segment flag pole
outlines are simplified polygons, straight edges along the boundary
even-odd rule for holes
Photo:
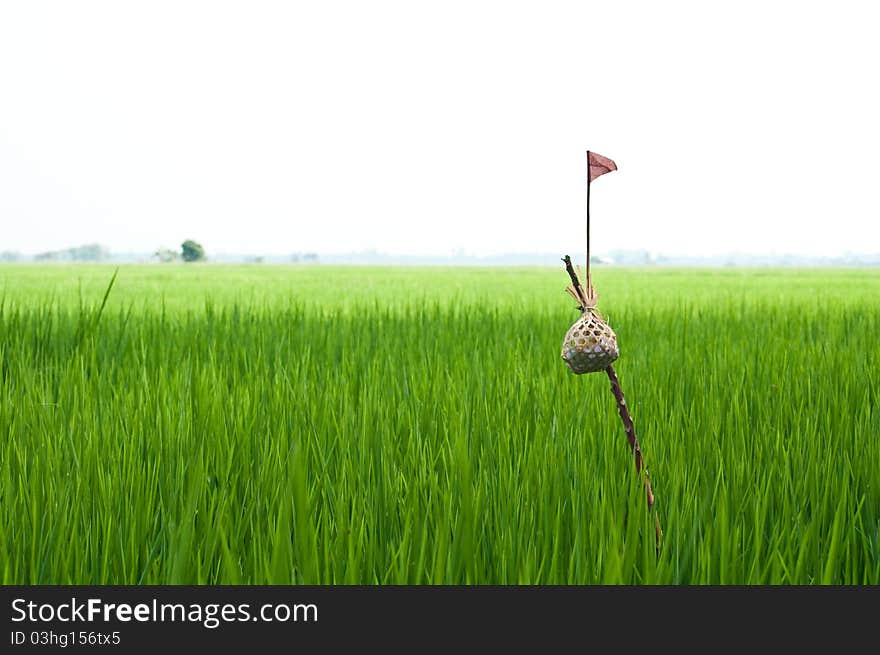
[[[590,180],[591,176],[590,165],[590,152],[588,149],[587,154],[587,181],[586,204],[586,288],[587,294],[592,300],[593,294],[593,289],[591,279],[590,252]]]

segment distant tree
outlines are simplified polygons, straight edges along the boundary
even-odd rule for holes
[[[71,248],[67,250],[67,256],[73,261],[87,261],[91,262],[102,261],[108,259],[110,254],[108,250],[99,244],[95,243]]]
[[[97,243],[93,243],[61,250],[51,251],[40,253],[34,256],[35,261],[48,262],[94,262],[103,261],[109,258],[110,254],[109,250]]]
[[[174,262],[178,260],[180,256],[177,252],[168,248],[162,248],[158,249],[153,255],[162,263],[170,263]]]
[[[303,262],[316,263],[318,262],[318,255],[315,253],[305,253],[302,258]]]
[[[197,262],[202,261],[206,258],[204,249],[202,245],[192,240],[185,240],[182,245],[181,258],[186,262]]]
[[[15,251],[4,251],[0,253],[0,262],[8,263],[19,262],[22,258],[20,253]]]

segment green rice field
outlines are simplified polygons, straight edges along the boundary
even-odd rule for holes
[[[876,270],[697,270],[600,268],[594,273],[602,312],[617,334],[622,357],[615,363],[650,472],[662,537],[657,547],[653,523],[605,374],[572,375],[559,357],[563,336],[580,314],[563,290],[569,279],[555,268],[386,268],[311,266],[128,265],[118,268],[99,265],[0,265],[0,582],[19,584],[880,584],[880,273]]]

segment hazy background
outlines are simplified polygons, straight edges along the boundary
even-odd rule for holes
[[[153,252],[193,237],[212,255],[247,253],[281,257],[297,251],[331,255],[372,251],[400,256],[497,255],[504,253],[580,253],[584,247],[585,149],[613,158],[620,169],[593,184],[593,252],[635,251],[690,256],[742,253],[837,256],[880,251],[880,161],[877,16],[868,3],[768,2],[598,2],[318,2],[26,2],[0,4],[0,251],[38,252],[96,242],[115,252]]]

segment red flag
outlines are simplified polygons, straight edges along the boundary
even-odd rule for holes
[[[591,182],[598,177],[607,173],[618,170],[616,164],[611,160],[594,152],[588,151],[589,173],[589,182]]]

